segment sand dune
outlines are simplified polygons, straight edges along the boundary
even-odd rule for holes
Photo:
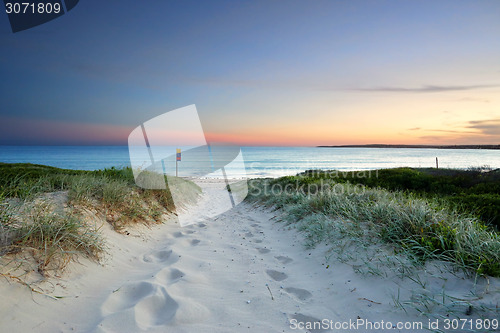
[[[128,236],[115,233],[105,225],[103,231],[109,245],[107,259],[100,265],[84,260],[70,265],[68,273],[59,279],[51,279],[39,285],[52,297],[30,292],[26,287],[11,281],[1,280],[0,285],[2,318],[0,325],[1,332],[287,332],[307,332],[295,325],[302,323],[314,323],[324,319],[335,322],[346,322],[350,320],[405,322],[419,321],[427,324],[429,320],[410,308],[407,314],[395,305],[395,298],[399,290],[401,298],[410,297],[417,287],[414,281],[356,273],[351,265],[326,260],[324,245],[310,251],[304,248],[302,237],[297,231],[275,222],[279,213],[248,203],[244,203],[214,218],[204,218],[206,206],[192,212],[197,223],[183,227],[171,220],[160,226],[133,228]],[[429,277],[428,290],[440,291],[447,288],[458,296],[463,296],[473,288],[482,295],[482,301],[490,305],[499,304],[499,280],[493,279],[475,284],[457,274],[443,272]],[[221,183],[205,181],[202,185],[207,192]],[[390,331],[359,328],[359,332],[372,332]],[[418,330],[395,329],[391,332],[414,332]],[[315,328],[311,332],[327,332],[327,328]]]

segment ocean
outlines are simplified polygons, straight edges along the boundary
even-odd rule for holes
[[[342,171],[363,170],[402,167],[436,167],[436,156],[439,161],[439,167],[444,168],[466,169],[472,167],[488,166],[495,169],[500,167],[500,152],[496,150],[454,149],[383,148],[328,148],[306,147],[241,147],[241,153],[245,168],[230,169],[230,178],[251,177],[276,177],[286,175],[292,175],[310,169],[333,169]],[[40,164],[69,169],[92,170],[114,167],[118,168],[131,165],[127,146],[0,146],[0,162],[13,163],[29,163]],[[180,176],[184,166],[182,160],[179,164]]]

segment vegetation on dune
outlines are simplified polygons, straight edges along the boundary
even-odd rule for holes
[[[79,216],[74,213],[64,213],[56,211],[48,201],[39,200],[35,202],[26,203],[22,206],[9,206],[5,201],[1,201],[2,208],[0,219],[0,254],[18,254],[28,249],[36,267],[32,267],[26,259],[18,260],[12,259],[23,265],[30,267],[43,275],[48,271],[58,272],[64,268],[74,254],[79,253],[93,259],[98,259],[103,249],[103,243],[96,228],[82,223]],[[13,263],[7,260],[7,264]]]
[[[37,270],[41,272],[61,269],[76,252],[97,259],[104,246],[95,227],[85,223],[82,214],[89,209],[98,214],[102,214],[115,230],[121,230],[127,225],[134,223],[162,222],[162,215],[176,210],[169,190],[147,190],[136,186],[131,168],[118,169],[114,168],[94,171],[69,170],[40,165],[26,164],[12,164],[0,163],[0,256],[30,251],[37,264]],[[185,203],[194,202],[200,193],[200,188],[193,183],[182,179],[168,179],[175,182],[182,193],[181,201]],[[64,193],[66,206],[60,202],[59,207],[46,194]]]
[[[69,205],[89,207],[104,210],[108,220],[114,227],[119,228],[130,222],[145,221],[150,219],[159,222],[163,213],[175,211],[175,207],[169,190],[148,190],[136,186],[133,173],[130,167],[119,169],[115,168],[93,171],[69,170],[40,165],[26,164],[10,164],[0,163],[0,191],[5,197],[32,200],[41,194],[60,191],[68,191]],[[194,202],[200,192],[199,187],[191,182],[180,179],[175,179],[177,187],[181,188],[183,202]]]
[[[440,199],[462,212],[476,214],[483,222],[493,226],[500,230],[500,169],[492,170],[485,168],[472,168],[468,170],[442,169],[426,169],[397,168],[363,172],[349,172],[310,170],[303,173],[304,179],[298,179],[299,182],[307,182],[322,179],[345,183],[361,184],[374,188],[378,187],[394,191],[408,191],[418,195],[423,198]]]
[[[343,236],[355,239],[367,238],[373,240],[377,239],[396,246],[397,251],[404,252],[422,262],[430,258],[451,261],[468,271],[473,271],[481,275],[500,276],[500,234],[484,223],[476,216],[452,205],[448,199],[438,198],[434,195],[441,192],[409,191],[411,187],[420,189],[429,185],[443,185],[451,182],[444,178],[433,182],[431,177],[436,177],[425,171],[407,169],[379,170],[377,179],[374,171],[370,177],[361,177],[354,172],[345,178],[334,172],[310,171],[300,175],[284,177],[272,180],[250,180],[250,198],[261,200],[284,210],[289,223],[295,223],[307,236],[309,244],[313,246],[325,240],[333,243]],[[457,187],[472,188],[471,182],[468,187],[456,182]],[[476,180],[475,185],[485,183]]]

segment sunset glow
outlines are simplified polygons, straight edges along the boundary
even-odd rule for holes
[[[409,1],[344,1],[290,2],[285,6],[277,2],[236,2],[217,1],[204,4],[184,2],[151,2],[144,9],[143,2],[134,2],[113,16],[115,1],[100,3],[84,2],[74,11],[45,25],[15,34],[10,33],[6,16],[0,15],[1,42],[4,47],[0,61],[0,71],[3,79],[0,85],[0,145],[96,145],[126,145],[129,133],[145,121],[185,105],[196,104],[208,141],[222,141],[248,146],[305,146],[379,143],[390,144],[500,144],[500,5],[499,1]],[[145,10],[148,15],[135,15]]]

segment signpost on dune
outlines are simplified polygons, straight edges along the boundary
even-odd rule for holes
[[[177,148],[176,151],[176,177],[178,177],[178,162],[181,161],[181,149]]]

